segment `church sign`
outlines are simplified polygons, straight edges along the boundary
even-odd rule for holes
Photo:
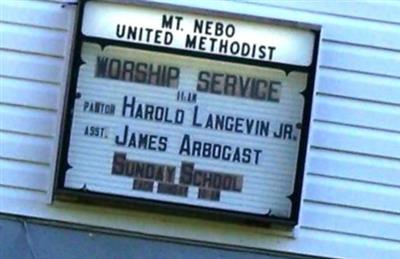
[[[73,197],[99,201],[105,200],[135,208],[152,209],[184,215],[186,213],[222,219],[251,221],[255,223],[275,223],[297,224],[304,170],[320,29],[295,23],[271,21],[267,19],[215,12],[210,15],[205,11],[167,5],[100,1],[81,1],[79,8],[73,62],[64,113],[55,190],[55,198]]]

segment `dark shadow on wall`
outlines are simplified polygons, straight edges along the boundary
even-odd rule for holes
[[[157,240],[149,238],[132,237],[128,236],[103,233],[98,231],[89,231],[43,224],[24,218],[13,218],[0,215],[0,259],[51,259],[56,258],[79,259],[86,258],[107,259],[114,258],[119,259],[130,258],[128,259],[140,258],[151,259],[155,258],[194,259],[202,258],[251,259],[271,259],[300,258],[302,257],[283,256],[271,255],[262,253],[232,250],[220,248],[216,248],[199,245],[178,243],[174,243],[173,240],[169,241]]]

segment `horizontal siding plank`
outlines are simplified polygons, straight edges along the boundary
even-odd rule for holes
[[[396,160],[370,156],[365,156],[349,153],[345,153],[336,151],[319,149],[311,149],[308,155],[308,172],[315,174],[350,179],[387,185],[400,186],[400,160]]]
[[[12,0],[4,0],[0,2],[0,8],[2,11],[0,15],[0,21],[30,25],[56,29],[66,30],[68,25],[67,21],[68,19],[68,12],[67,8],[62,8],[61,4],[41,1],[27,0],[20,0],[16,1]]]
[[[52,157],[52,151],[53,139],[34,136],[18,134],[7,132],[0,132],[0,139],[2,147],[0,150],[0,157],[5,158],[16,160],[24,160],[32,162],[36,162],[45,164],[49,164]]]
[[[396,187],[383,186],[375,184],[360,183],[360,182],[314,175],[307,175],[304,199],[317,202],[355,207],[385,212],[396,213],[400,215],[400,203],[398,202],[400,198],[400,188]]]
[[[19,161],[14,161],[10,160],[0,159],[0,170],[1,174],[0,179],[0,185],[21,188],[31,189],[33,190],[46,191],[48,187],[48,177],[50,173],[50,169],[49,166],[37,164],[30,163],[26,163]]]
[[[74,4],[78,2],[80,0],[46,0],[46,1],[58,3]]]
[[[63,70],[63,59],[53,57],[24,53],[2,50],[0,50],[0,56],[2,57],[0,61],[0,75],[8,77],[12,77],[19,78],[36,80],[54,83],[60,83]]]
[[[348,45],[340,43],[330,42],[323,42],[321,46],[319,65],[326,67],[331,67],[361,72],[391,76],[400,78],[400,52],[390,51],[365,47]]]
[[[369,129],[359,128],[320,122],[314,122],[312,127],[310,128],[311,132],[311,144],[312,146],[338,150],[344,151],[355,152],[372,155],[400,159],[400,133],[394,133]]]
[[[349,43],[381,48],[400,50],[400,46],[397,39],[400,38],[400,31],[398,24],[385,24],[383,29],[382,23],[373,21],[357,20],[351,18],[312,13],[286,9],[282,7],[274,7],[261,4],[251,4],[240,2],[229,2],[229,4],[225,1],[216,1],[211,5],[206,1],[199,1],[183,0],[178,4],[189,6],[216,10],[271,18],[276,19],[287,20],[299,22],[310,23],[322,25],[323,29],[322,38],[345,43]],[[162,2],[177,4],[172,0],[164,1]]]
[[[315,106],[314,119],[360,126],[375,128],[400,132],[400,106],[387,105],[378,103],[374,103],[356,100],[352,100],[328,96],[320,95],[315,98]]]
[[[245,0],[245,2],[263,4],[272,6],[290,8],[299,10],[323,13],[358,18],[376,20],[386,22],[400,23],[400,18],[398,14],[400,11],[400,5],[394,1],[340,1],[340,5],[335,1],[314,1],[310,4],[310,0],[270,0],[267,2],[264,0]]]
[[[302,214],[302,219],[301,226],[304,226],[324,230],[340,232],[354,235],[358,235],[395,240],[400,241],[400,221],[398,215],[352,208],[348,207],[343,207],[310,202],[305,202],[301,212]]]
[[[0,23],[0,34],[2,35],[2,39],[0,42],[0,48],[22,51],[30,52],[34,53],[58,56],[63,56],[65,47],[66,39],[66,32],[47,29],[11,24],[4,23]]]
[[[351,97],[361,99],[394,104],[400,104],[400,94],[397,93],[400,91],[400,79],[391,78],[367,74],[355,73],[353,72],[337,70],[321,67],[318,72],[318,84],[316,87],[318,92],[323,93],[341,96]]]
[[[24,107],[4,105],[0,104],[0,115],[1,121],[0,126],[0,130],[10,131],[29,134],[35,134],[45,136],[55,136],[56,116],[55,112],[26,108]]]
[[[25,80],[14,78],[8,78],[0,77],[2,90],[1,91],[0,99],[0,103],[11,104],[51,110],[57,110],[58,106],[58,101],[60,93],[60,89],[58,84],[55,84]]]

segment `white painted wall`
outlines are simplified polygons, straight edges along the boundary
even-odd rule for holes
[[[75,6],[61,7],[61,1],[24,1],[2,0],[0,7],[0,212],[126,230],[130,231],[238,246],[332,257],[359,258],[399,258],[400,254],[400,10],[400,2],[394,1],[276,1],[249,0],[241,1],[178,1],[182,5],[319,24],[323,25],[323,30],[317,90],[312,126],[310,130],[310,150],[307,161],[304,198],[298,227],[292,232],[275,229],[268,229],[146,213],[138,211],[59,203],[47,205],[48,188],[52,178],[55,153],[57,149],[58,127],[62,104]],[[166,3],[177,3],[173,0],[165,0]]]

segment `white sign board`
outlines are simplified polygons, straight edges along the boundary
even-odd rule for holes
[[[82,33],[87,36],[91,36],[128,42],[133,42],[167,47],[243,58],[304,66],[310,66],[312,58],[315,34],[310,31],[270,24],[268,25],[222,18],[213,18],[205,16],[185,14],[178,12],[171,12],[142,7],[132,7],[107,3],[93,2],[88,2],[85,7],[85,14],[83,18]]]
[[[303,66],[311,65],[313,57],[314,34],[306,30],[180,13],[173,13],[152,8],[93,2],[87,2],[85,6],[82,25],[82,39],[78,57],[83,63],[76,68],[77,77],[74,90],[73,111],[70,115],[71,124],[68,132],[66,158],[67,166],[63,175],[62,187],[66,189],[164,202],[281,218],[291,218],[293,204],[290,198],[294,190],[305,101],[303,93],[308,85],[308,73],[294,70],[288,73],[281,69],[226,61],[222,58],[209,59],[165,51],[153,50],[147,46],[157,45],[165,48],[213,54],[217,57],[226,56]],[[131,47],[126,42],[141,43],[146,48]],[[193,43],[196,48],[188,47],[188,38],[197,38]],[[240,50],[237,54],[231,49],[236,43]],[[226,44],[226,52],[220,52],[221,44]],[[244,46],[251,46],[247,55]]]

